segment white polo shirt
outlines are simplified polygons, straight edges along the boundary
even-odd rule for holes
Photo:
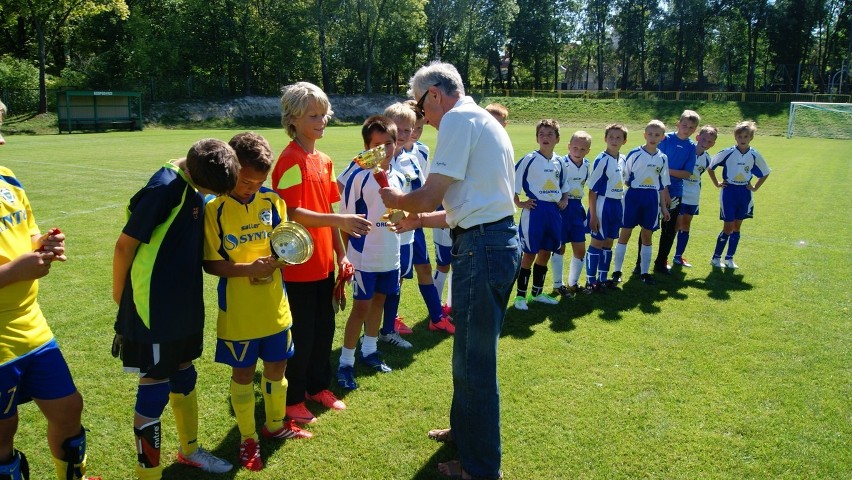
[[[477,105],[471,97],[464,96],[441,119],[435,150],[430,166],[430,174],[437,173],[458,180],[450,185],[446,192],[442,203],[446,211],[446,219],[449,226],[467,228],[484,223],[493,222],[514,214],[513,192],[514,182],[514,151],[509,137],[504,128],[485,110]]]

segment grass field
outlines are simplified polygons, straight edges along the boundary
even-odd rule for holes
[[[562,300],[558,306],[533,305],[528,312],[509,311],[499,349],[505,477],[509,478],[564,479],[577,478],[852,478],[852,331],[849,312],[852,271],[849,218],[852,165],[846,157],[852,142],[758,136],[754,142],[774,171],[756,197],[756,219],[745,222],[735,272],[711,271],[708,261],[719,228],[717,192],[705,185],[701,215],[694,219],[687,257],[695,264],[650,288],[628,275],[621,292]],[[90,473],[112,480],[131,478],[135,457],[130,424],[136,383],[108,353],[115,310],[110,294],[112,250],[123,223],[125,202],[165,160],[182,156],[193,141],[206,136],[228,139],[235,131],[148,129],[142,132],[8,137],[0,158],[24,182],[42,230],[58,225],[68,236],[68,263],[55,266],[41,284],[40,300],[86,401],[84,420],[89,432]],[[404,285],[401,313],[414,328],[412,351],[383,347],[392,374],[380,375],[358,369],[360,389],[342,396],[350,407],[342,412],[320,412],[314,439],[262,444],[266,469],[257,474],[239,470],[215,477],[174,464],[177,442],[169,409],[164,416],[163,460],[167,478],[437,479],[436,462],[455,458],[454,448],[430,442],[424,432],[447,425],[451,390],[450,363],[452,340],[428,331],[425,308],[411,281]],[[199,361],[200,441],[204,446],[235,463],[239,438],[228,400],[229,369],[212,361],[215,322],[214,279],[207,276],[208,324],[204,355]],[[34,479],[53,478],[44,435],[45,424],[33,403],[22,406],[17,446],[30,457]],[[332,155],[339,170],[361,148],[358,127],[330,128],[318,148]],[[534,133],[530,125],[509,125],[518,158],[534,148]],[[286,145],[286,135],[280,129],[264,131],[277,153]],[[602,132],[592,128],[594,153],[600,151]],[[729,129],[716,144],[720,149],[733,143]],[[423,140],[434,147],[435,131],[427,127]],[[632,132],[627,146],[639,145],[641,136]],[[559,153],[566,152],[568,132],[564,131]],[[333,353],[335,366],[341,340],[338,335]],[[631,243],[627,254],[628,264],[636,253]],[[338,314],[338,334],[346,315]]]

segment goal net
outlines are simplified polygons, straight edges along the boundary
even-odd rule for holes
[[[842,103],[796,102],[791,102],[789,116],[787,138],[795,136],[848,139],[852,139],[852,104]]]

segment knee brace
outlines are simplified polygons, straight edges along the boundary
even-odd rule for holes
[[[0,465],[0,478],[7,478],[11,480],[29,480],[29,469],[28,462],[25,455],[22,452],[15,450],[11,459],[8,463]]]
[[[134,428],[134,433],[136,438],[138,461],[139,466],[143,468],[154,468],[159,466],[160,458],[161,424],[159,420],[155,420],[139,428]]]
[[[65,464],[64,466],[66,470],[65,476],[65,480],[83,479],[85,472],[86,446],[86,429],[82,427],[80,433],[76,436],[67,438],[62,444],[63,454],[62,460]]]
[[[151,384],[140,384],[137,391],[137,396],[135,410],[139,415],[149,418],[156,419],[160,417],[169,401],[169,397],[170,383],[163,382]]]
[[[197,373],[194,365],[190,365],[188,368],[180,370],[172,376],[169,382],[169,386],[172,393],[187,395],[194,390],[197,378]]]

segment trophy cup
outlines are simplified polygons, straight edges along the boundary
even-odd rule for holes
[[[372,170],[373,177],[382,188],[389,187],[387,172],[379,166],[386,156],[386,150],[384,145],[380,145],[369,149],[365,150],[358,154],[353,160],[360,168]],[[388,208],[384,216],[390,223],[397,223],[403,219],[406,215],[405,211]]]
[[[304,263],[312,256],[314,247],[312,237],[306,228],[300,224],[292,221],[284,221],[274,228],[269,236],[272,255],[279,263],[289,265],[295,265]],[[271,282],[273,277],[271,276],[260,278],[250,278],[250,284],[265,284]]]

